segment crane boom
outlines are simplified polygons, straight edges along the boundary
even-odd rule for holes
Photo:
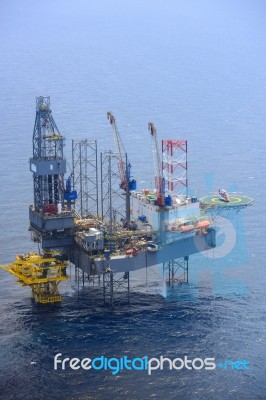
[[[113,128],[115,145],[116,146],[116,150],[118,157],[118,166],[120,177],[121,182],[120,187],[127,192],[128,191],[135,190],[136,188],[136,182],[134,179],[130,179],[130,171],[131,167],[130,163],[125,162],[123,158],[127,159],[125,150],[117,127],[115,118],[112,114],[111,112],[107,112],[107,117]]]
[[[121,182],[121,185],[120,185],[122,189],[126,190],[127,183],[126,166],[124,160],[123,162],[123,157],[125,154],[125,152],[121,139],[116,123],[115,118],[112,114],[111,112],[107,112],[107,117],[113,128],[115,145],[116,146],[116,150],[118,157],[118,165]]]
[[[162,164],[159,149],[157,137],[157,132],[155,127],[153,123],[149,122],[148,124],[148,128],[151,134],[152,140],[153,151],[153,155],[155,166],[155,185],[157,192],[157,201],[159,206],[163,206],[164,204],[165,191],[165,187],[162,169]]]
[[[130,163],[128,163],[126,154],[121,139],[116,123],[115,119],[111,112],[107,112],[107,117],[113,128],[115,145],[118,159],[118,166],[121,183],[120,184],[120,188],[124,190],[125,194],[126,208],[126,217],[124,226],[128,226],[130,219],[130,191],[136,189],[136,182],[134,179],[130,179],[130,171],[131,167]]]

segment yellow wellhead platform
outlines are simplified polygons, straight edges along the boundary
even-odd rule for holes
[[[58,291],[58,284],[62,281],[67,280],[66,270],[68,265],[68,261],[62,261],[60,253],[50,252],[43,255],[32,253],[16,256],[15,261],[8,265],[0,266],[0,267],[18,278],[17,282],[23,286],[29,286],[32,290],[32,298],[39,303],[50,303],[61,302],[61,297]]]

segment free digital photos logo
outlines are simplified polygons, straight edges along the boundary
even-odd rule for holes
[[[54,370],[71,370],[75,371],[80,370],[88,371],[92,370],[97,371],[111,371],[112,375],[116,375],[123,371],[146,371],[150,375],[156,371],[168,370],[172,371],[191,370],[198,371],[203,369],[207,371],[212,371],[218,369],[231,371],[233,370],[238,371],[249,370],[249,362],[244,359],[235,360],[227,359],[223,361],[216,362],[215,358],[211,357],[205,358],[195,357],[197,358],[189,358],[188,356],[172,358],[162,356],[158,357],[150,357],[146,355],[142,357],[136,357],[131,359],[125,356],[119,358],[113,357],[110,358],[103,356],[92,358],[86,357],[82,359],[76,357],[72,358],[67,357],[63,357],[62,353],[57,353],[54,357]]]

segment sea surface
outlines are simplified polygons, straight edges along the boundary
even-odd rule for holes
[[[159,138],[187,139],[189,146],[189,192],[198,197],[215,192],[221,187],[254,197],[256,203],[236,215],[228,215],[218,230],[218,247],[208,254],[191,256],[189,262],[189,284],[165,288],[160,267],[132,275],[131,305],[120,303],[113,309],[103,305],[101,290],[75,283],[73,271],[70,281],[61,285],[63,304],[41,307],[31,302],[29,289],[16,285],[14,277],[0,270],[0,398],[4,400],[115,399],[182,399],[253,400],[266,399],[266,284],[265,261],[266,192],[265,177],[266,128],[266,2],[261,0],[97,0],[49,0],[38,2],[31,0],[0,1],[0,265],[11,262],[16,254],[36,250],[28,231],[28,205],[33,202],[33,185],[28,160],[31,155],[36,96],[50,96],[54,119],[65,138],[65,154],[71,164],[71,139],[97,138],[100,151],[113,148],[112,132],[106,117],[107,110],[114,114],[140,190],[153,185],[153,167],[151,146],[147,123],[151,121],[156,125]],[[194,370],[154,370],[150,376],[146,371],[124,370],[115,375],[110,371],[54,370],[53,361],[56,353],[62,353],[63,357],[129,357],[215,358],[217,364],[229,360],[247,360],[250,369],[223,368]],[[219,251],[230,235],[233,246],[225,253]]]

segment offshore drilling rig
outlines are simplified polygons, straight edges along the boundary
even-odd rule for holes
[[[67,279],[67,267],[70,262],[75,265],[76,271],[81,271],[83,281],[94,282],[95,278],[103,289],[104,299],[114,304],[116,288],[125,289],[129,299],[130,286],[130,273],[136,270],[162,264],[164,273],[169,283],[174,282],[188,282],[188,261],[190,255],[215,247],[215,230],[212,226],[212,219],[206,211],[224,207],[238,209],[251,204],[253,200],[247,197],[239,197],[226,204],[217,196],[200,200],[188,196],[187,161],[187,140],[162,140],[161,150],[158,142],[156,129],[153,123],[148,124],[153,146],[153,156],[155,168],[155,190],[137,191],[136,182],[131,176],[131,167],[121,140],[114,116],[108,111],[107,117],[113,129],[116,152],[108,151],[98,154],[97,141],[93,139],[72,140],[72,167],[69,175],[66,179],[67,163],[63,153],[64,139],[56,125],[52,115],[49,97],[37,97],[36,102],[36,115],[33,136],[33,154],[29,162],[33,176],[34,204],[29,207],[30,230],[33,242],[38,242],[42,250],[40,254],[31,253],[17,256],[15,262],[1,267],[18,278],[18,282],[31,288],[33,299],[40,303],[52,303],[62,301],[57,287],[61,281]]]

